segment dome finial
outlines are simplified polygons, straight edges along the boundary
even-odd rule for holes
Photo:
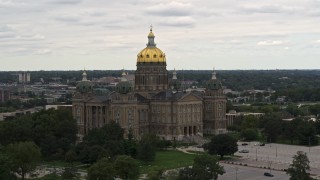
[[[173,75],[172,79],[175,80],[177,80],[177,73],[174,67]]]
[[[84,68],[82,76],[82,81],[88,81],[87,78],[87,72],[86,74],[85,68]]]
[[[125,76],[127,75],[124,68],[122,70],[123,72],[122,73],[121,82],[127,81],[126,77]]]
[[[210,79],[214,79],[212,80],[216,79],[216,76],[215,67],[213,67],[212,78]]]
[[[154,41],[155,36],[154,35],[152,31],[153,26],[151,24],[150,29],[150,31],[148,35],[148,42],[147,47],[156,47],[156,45]]]

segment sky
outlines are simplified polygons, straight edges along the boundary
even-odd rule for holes
[[[137,54],[146,46],[150,25],[152,25],[156,44],[166,55],[168,69],[191,69],[196,70],[217,68],[226,70],[239,69],[320,69],[320,0],[177,0],[173,1],[169,0],[0,0],[0,71],[59,70],[80,70],[85,68],[89,70],[136,69]]]

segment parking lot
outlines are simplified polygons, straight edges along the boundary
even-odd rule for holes
[[[281,171],[276,171],[272,170],[271,173],[272,175],[273,173],[274,177],[270,177],[264,176],[265,171],[266,172],[270,172],[269,170],[251,167],[244,166],[240,166],[228,164],[221,163],[221,165],[223,165],[226,172],[226,173],[218,178],[220,180],[236,180],[234,179],[243,180],[287,180],[290,178],[289,177],[285,172]]]
[[[254,145],[259,142],[248,142],[247,141],[248,145],[241,145],[244,143],[238,143],[238,152],[234,154],[241,156],[245,159],[247,159],[252,162],[256,161],[259,165],[259,161],[262,166],[271,166],[271,168],[280,169],[284,169],[288,167],[292,163],[293,157],[297,152],[297,151],[301,151],[306,152],[310,162],[310,166],[312,167],[312,172],[315,174],[320,174],[320,146],[310,147],[290,145],[278,144],[270,143],[272,144],[265,144],[264,146]],[[247,150],[247,153],[239,153],[244,151]]]

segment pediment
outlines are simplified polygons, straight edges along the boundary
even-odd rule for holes
[[[192,93],[187,93],[187,94],[180,98],[178,101],[202,101],[202,98]]]

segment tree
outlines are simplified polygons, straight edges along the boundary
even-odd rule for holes
[[[241,133],[241,137],[244,138],[245,141],[252,141],[257,139],[258,137],[258,133],[257,129],[249,128],[242,130]]]
[[[310,171],[310,167],[309,165],[310,161],[309,161],[307,156],[305,152],[299,151],[298,151],[296,155],[294,155],[292,164],[290,166],[287,171],[287,175],[288,173],[290,176],[290,180],[307,180],[312,179],[307,171]]]
[[[62,175],[61,173],[62,178],[66,180],[70,180],[78,178],[77,168],[73,167],[65,167],[63,170]]]
[[[272,113],[270,114],[266,114],[266,115],[262,117],[260,125],[262,125],[259,127],[263,128],[263,131],[264,133],[267,137],[267,141],[270,142],[275,142],[278,137],[281,133],[282,127],[282,120],[280,114],[276,113]]]
[[[92,129],[84,138],[84,143],[85,143],[89,146],[97,145],[103,147],[107,152],[110,157],[115,157],[115,156],[120,154],[124,154],[124,131],[119,124],[113,121],[112,121],[101,128]]]
[[[116,170],[116,175],[117,175],[121,178],[126,180],[130,179],[131,180],[138,179],[140,173],[139,172],[139,166],[137,160],[136,160],[129,156],[124,155],[120,155],[119,157],[118,155],[114,163],[114,167]]]
[[[181,169],[179,172],[178,180],[194,180],[195,175],[192,168],[188,167],[184,167],[186,168]]]
[[[72,162],[76,161],[77,157],[77,155],[75,151],[73,150],[69,150],[65,155],[65,161],[69,163],[74,163]]]
[[[213,179],[216,180],[218,179],[218,175],[221,175],[225,173],[223,166],[220,166],[218,161],[216,157],[209,155],[206,154],[198,156],[194,159],[194,162],[192,168],[188,167],[184,168],[179,171],[179,180],[188,180],[186,179],[193,180],[209,180]]]
[[[11,172],[12,166],[12,161],[9,157],[7,153],[5,151],[4,147],[0,145],[0,177],[4,179],[14,179],[15,175]]]
[[[155,147],[149,142],[139,142],[137,149],[137,159],[138,159],[144,162],[149,162],[154,161],[155,157]]]
[[[144,134],[138,144],[137,149],[137,159],[141,160],[145,162],[149,162],[154,161],[155,157],[155,154],[156,148],[158,145],[160,141],[158,137],[154,134]]]
[[[163,170],[163,168],[155,167],[150,170],[149,171],[147,175],[148,179],[149,180],[158,180],[163,179],[164,168]]]
[[[238,151],[237,141],[236,139],[226,134],[220,134],[218,135],[213,137],[207,146],[210,155],[211,154],[216,154],[220,155],[221,159],[223,159],[223,156],[226,155],[231,155]]]
[[[9,156],[12,160],[13,166],[13,171],[20,175],[22,178],[22,180],[24,180],[26,174],[31,172],[35,169],[37,165],[40,160],[41,155],[39,147],[37,146],[32,142],[18,142],[20,143],[9,144],[6,149]]]
[[[195,157],[192,169],[193,169],[196,178],[194,179],[203,180],[209,180],[213,179],[216,180],[218,179],[218,175],[221,175],[225,173],[223,166],[220,166],[218,161],[216,158],[216,157],[209,155],[205,154],[200,156]]]
[[[134,139],[132,130],[130,127],[128,135],[128,139],[126,140],[124,140],[124,150],[125,154],[131,156],[131,157],[136,158],[137,152],[137,144],[135,139]]]
[[[258,120],[255,116],[251,115],[246,115],[248,116],[244,116],[244,118],[241,124],[242,129],[256,129],[258,126]]]
[[[107,158],[102,158],[91,166],[88,170],[88,180],[114,180],[115,176],[116,176],[116,172],[113,163]]]

